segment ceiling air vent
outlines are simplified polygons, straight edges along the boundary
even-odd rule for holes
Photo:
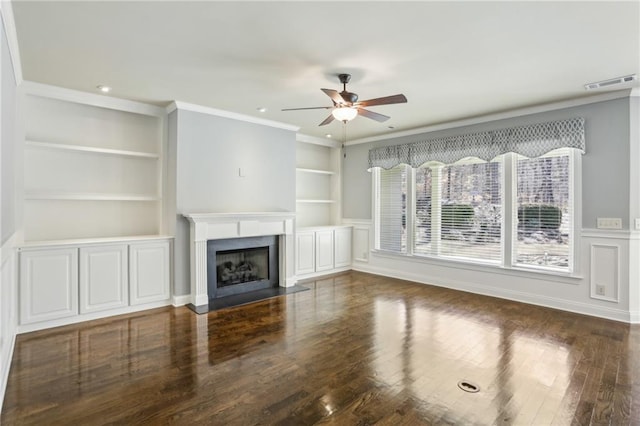
[[[602,81],[585,84],[584,86],[586,90],[591,90],[608,87],[610,86],[627,83],[631,82],[637,79],[637,75],[635,74],[624,76]]]

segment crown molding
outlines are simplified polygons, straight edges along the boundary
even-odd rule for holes
[[[306,143],[329,147],[332,148],[339,148],[341,145],[341,143],[335,140],[324,138],[309,135],[298,133],[296,136],[296,141]]]
[[[448,129],[478,124],[505,119],[568,108],[600,102],[631,97],[633,94],[631,89],[607,92],[595,95],[521,108],[503,112],[484,115],[476,117],[462,119],[403,131],[349,141],[344,144],[348,146],[378,141],[433,132]]]
[[[78,103],[105,108],[124,111],[146,115],[161,117],[165,116],[165,109],[162,107],[124,99],[81,91],[29,81],[24,81],[20,86],[21,90],[27,94]]]
[[[166,113],[168,114],[176,110],[182,110],[201,113],[209,115],[232,119],[249,123],[262,125],[296,132],[301,128],[299,127],[284,123],[255,117],[247,115],[199,105],[178,101],[174,101],[166,107]]]
[[[2,5],[0,7],[0,13],[2,17],[5,35],[7,39],[12,65],[16,85],[20,85],[23,81],[20,55],[16,29],[12,5],[12,1],[1,1]]]

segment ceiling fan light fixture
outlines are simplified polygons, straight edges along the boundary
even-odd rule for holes
[[[335,107],[332,112],[333,117],[337,120],[345,122],[353,120],[358,114],[357,108],[349,107]]]

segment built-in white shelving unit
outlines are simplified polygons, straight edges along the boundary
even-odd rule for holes
[[[304,142],[298,142],[297,147],[296,189],[297,213],[296,219],[298,229],[312,226],[338,225],[340,217],[339,148],[328,145],[324,145]]]
[[[113,104],[105,96],[101,99],[92,95],[74,96],[60,89],[52,96],[46,91],[26,89],[23,105],[25,124],[24,169],[24,242],[73,239],[93,239],[163,234],[163,129],[164,111],[159,108],[121,101]]]
[[[167,235],[163,198],[164,166],[165,162],[164,109],[149,105],[26,82],[22,87],[21,112],[24,122],[22,201],[24,238],[20,245],[20,330],[29,331],[170,304],[171,236]]]
[[[341,226],[340,169],[340,149],[337,144],[305,142],[298,141],[297,148],[296,189],[297,206],[296,223],[296,274],[300,279],[311,278],[325,274],[348,270],[351,264],[351,226]]]

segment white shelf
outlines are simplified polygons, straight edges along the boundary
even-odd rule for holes
[[[325,204],[336,203],[336,200],[324,199],[297,199],[296,202],[299,203],[321,203]]]
[[[60,192],[38,191],[25,192],[25,200],[67,200],[90,201],[157,201],[161,199],[160,197],[153,195],[120,194],[108,194],[86,193],[70,193]]]
[[[155,159],[159,159],[159,154],[144,152],[111,149],[94,147],[79,145],[73,145],[27,140],[25,142],[27,146],[50,149],[54,149],[72,151],[86,152],[98,154],[112,155],[128,157],[144,158]]]
[[[296,168],[296,171],[306,173],[322,174],[327,175],[333,175],[336,173],[335,172],[328,170],[313,169],[301,168]]]

